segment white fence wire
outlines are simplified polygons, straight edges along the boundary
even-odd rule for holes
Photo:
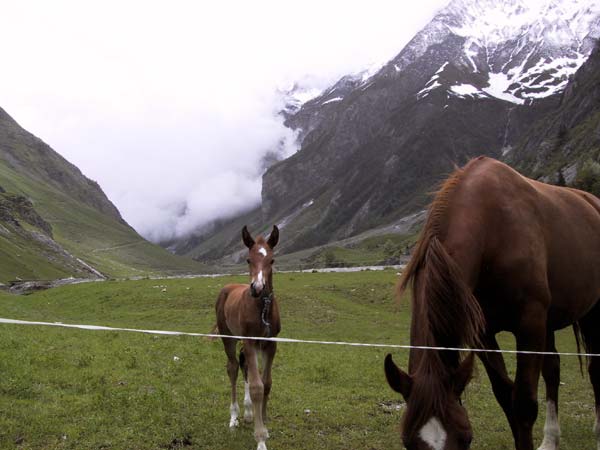
[[[207,333],[198,333],[177,331],[159,330],[150,330],[93,325],[69,324],[58,322],[50,322],[30,321],[2,318],[0,318],[0,323],[18,325],[41,326],[48,326],[70,328],[95,331],[107,331],[130,332],[159,335],[180,336],[188,336],[214,338],[222,338],[247,339],[288,343],[361,347],[405,349],[433,350],[444,351],[468,351],[484,353],[523,354],[551,355],[568,356],[593,357],[600,356],[600,354],[590,353],[566,352],[543,352],[516,350],[464,348],[426,346],[418,346],[398,344],[366,343],[338,341],[313,340],[278,337],[257,337],[237,336]]]

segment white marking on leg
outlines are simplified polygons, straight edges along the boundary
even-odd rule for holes
[[[245,388],[244,405],[244,420],[247,422],[251,422],[253,418],[253,407],[251,398],[250,393],[249,384],[250,383],[246,382],[244,384]]]
[[[258,442],[257,450],[267,450],[267,447],[265,442],[263,441],[259,441],[261,442]]]
[[[443,450],[446,442],[447,434],[445,430],[439,420],[435,417],[431,417],[431,419],[423,426],[419,432],[419,435],[422,440],[429,445],[432,450]]]
[[[239,405],[236,403],[232,403],[230,406],[230,421],[229,426],[230,428],[234,428],[238,426],[239,424],[238,418],[240,409],[239,410]]]
[[[267,252],[265,248],[264,247],[260,247],[258,251],[262,256],[263,254],[263,257],[266,257],[267,256]]]
[[[542,443],[538,450],[558,450],[560,437],[560,429],[558,420],[557,407],[554,401],[548,400],[546,404],[546,417],[544,429],[544,438]]]

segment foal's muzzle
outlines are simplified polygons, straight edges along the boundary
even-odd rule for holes
[[[264,287],[260,286],[260,290],[261,291],[257,290],[257,287],[255,283],[251,283],[250,287],[251,295],[254,297],[259,297],[259,296],[262,292],[263,288]]]

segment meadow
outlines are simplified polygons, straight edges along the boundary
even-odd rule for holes
[[[225,368],[225,357],[220,340],[183,336],[162,336],[131,333],[0,324],[0,449],[169,449],[236,450],[256,448],[251,425],[242,423],[237,430],[229,431],[229,383]],[[400,396],[387,387],[382,364],[388,349],[280,343],[274,365],[268,444],[269,450],[318,449],[401,450],[398,430],[403,407]],[[0,295],[0,317],[19,319],[208,333],[214,322],[214,301],[223,284],[247,280],[242,276],[214,278],[122,281],[110,281],[66,286],[25,296]],[[280,304],[283,326],[281,337],[396,344],[407,343],[410,314],[408,303],[396,304],[394,290],[397,274],[392,270],[351,273],[275,273],[275,290]],[[562,432],[561,450],[595,449],[593,396],[587,377],[582,377],[576,357],[561,358],[562,380],[559,409]],[[465,401],[474,429],[473,449],[512,450],[512,439],[504,415],[496,403],[483,368],[478,363],[478,373],[465,392]],[[557,334],[558,351],[575,351],[575,342],[570,329]],[[536,445],[541,442],[544,414],[544,389],[540,382],[540,412],[535,430]],[[395,361],[406,370],[408,352],[392,349]],[[499,340],[504,348],[514,348],[514,340],[503,334]],[[507,356],[508,368],[514,371],[514,357]]]

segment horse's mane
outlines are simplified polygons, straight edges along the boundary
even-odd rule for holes
[[[479,346],[481,333],[484,328],[484,318],[479,304],[464,280],[461,269],[447,252],[443,245],[450,213],[449,204],[456,189],[463,179],[472,161],[461,169],[457,168],[443,183],[430,206],[428,216],[411,259],[404,271],[398,285],[398,294],[402,295],[409,287],[411,288],[412,311],[411,344],[414,344],[413,339],[418,338],[418,345],[452,347]],[[418,378],[426,381],[415,386],[420,391],[410,393],[419,399],[419,408],[413,408],[404,419],[412,424],[423,422],[429,418],[432,411],[439,415],[445,413],[443,406],[448,386],[444,386],[460,362],[458,352],[424,350],[413,371],[419,374]],[[411,430],[420,429],[411,426]]]
[[[462,169],[457,168],[443,183],[430,206],[428,217],[411,259],[403,273],[398,286],[399,295],[405,292],[408,287],[412,287],[413,320],[419,320],[420,336],[425,336],[430,345],[440,345],[440,341],[447,346],[457,347],[465,345],[476,345],[480,343],[480,334],[484,327],[484,318],[479,304],[466,283],[461,269],[447,252],[443,244],[447,231],[447,225],[450,214],[449,205],[456,188],[462,181],[470,166],[479,159],[472,160]]]
[[[446,212],[450,196],[463,177],[464,169],[457,167],[443,183],[436,193],[434,199],[429,207],[429,211],[426,222],[423,228],[415,249],[410,260],[402,274],[398,287],[398,294],[402,295],[408,286],[413,284],[416,273],[422,266],[425,262],[427,250],[431,241],[435,237],[439,237],[443,232],[446,216]]]

